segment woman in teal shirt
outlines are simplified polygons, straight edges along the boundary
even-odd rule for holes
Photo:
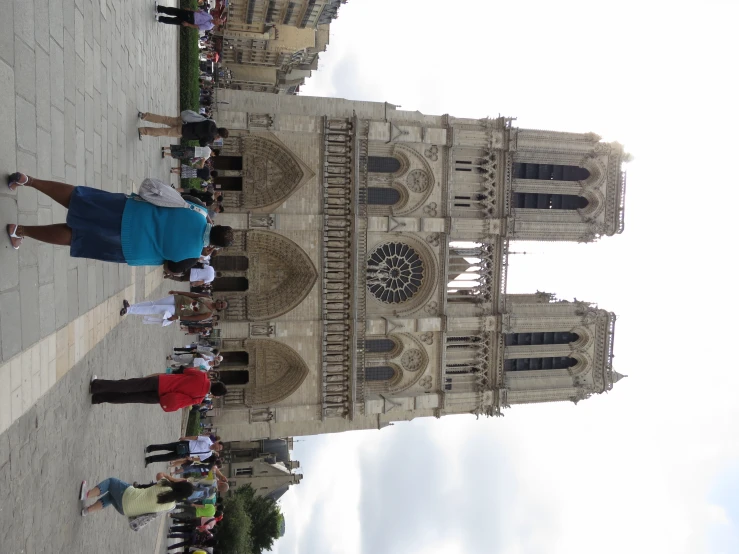
[[[180,208],[167,208],[154,205],[137,198],[82,186],[74,186],[63,183],[38,179],[16,172],[8,177],[8,186],[13,191],[19,186],[31,187],[48,196],[68,209],[66,223],[38,226],[8,224],[7,231],[14,249],[18,249],[25,237],[52,244],[70,246],[70,255],[136,266],[167,264],[167,269],[175,273],[182,272],[196,263],[201,255],[211,247],[228,247],[233,241],[233,230],[226,226],[212,226],[201,210]]]

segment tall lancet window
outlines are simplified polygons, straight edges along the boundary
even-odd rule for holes
[[[397,158],[389,156],[369,156],[367,170],[374,173],[395,173],[399,171],[401,167],[401,163]]]
[[[550,210],[573,210],[582,209],[588,206],[588,200],[582,196],[566,194],[532,193],[523,192],[515,192],[513,195],[513,204],[515,208]]]
[[[513,178],[518,179],[552,180],[563,181],[584,181],[590,176],[590,172],[583,167],[567,165],[543,164],[535,163],[517,162],[513,164]]]
[[[528,358],[506,359],[504,362],[504,369],[507,371],[521,371],[544,370],[549,370],[566,369],[577,365],[577,359],[567,356],[562,357],[534,357]]]

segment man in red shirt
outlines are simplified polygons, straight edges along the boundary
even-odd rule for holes
[[[110,380],[98,379],[94,376],[90,384],[90,390],[93,404],[109,403],[124,404],[130,403],[159,404],[165,412],[171,412],[196,404],[200,404],[208,393],[214,396],[224,396],[228,390],[221,381],[210,381],[207,373],[196,368],[186,368],[182,374],[155,374],[147,377],[118,380]]]

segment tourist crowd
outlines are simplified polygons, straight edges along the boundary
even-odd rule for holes
[[[217,60],[213,37],[206,34],[201,42],[203,60],[199,112],[187,110],[174,117],[139,111],[138,119],[158,126],[139,126],[138,137],[177,137],[183,142],[162,147],[161,158],[170,157],[182,164],[170,171],[191,182],[176,189],[157,179],[146,179],[137,194],[128,195],[43,179],[16,171],[6,179],[11,192],[25,186],[42,193],[68,210],[65,222],[48,225],[8,224],[6,228],[12,248],[19,249],[25,238],[69,248],[70,256],[138,266],[161,266],[165,279],[189,282],[189,291],[170,290],[163,298],[135,303],[124,300],[120,316],[142,316],[143,323],[165,326],[177,321],[186,333],[197,336],[196,342],[173,350],[165,372],[127,379],[101,379],[94,375],[89,386],[92,404],[158,404],[166,413],[190,408],[205,416],[213,409],[213,399],[228,392],[217,371],[224,356],[206,340],[229,303],[212,297],[212,282],[221,275],[211,265],[212,258],[235,241],[232,228],[214,223],[219,213],[223,213],[223,197],[212,181],[219,176],[212,163],[229,131],[211,119],[214,97],[211,61]],[[230,489],[226,477],[221,473],[223,444],[219,436],[208,434],[208,424],[201,426],[202,435],[180,437],[176,442],[148,445],[145,450],[145,464],[168,462],[168,471],[157,473],[154,481],[145,484],[131,483],[110,476],[88,490],[85,480],[79,489],[83,518],[110,506],[129,518],[130,528],[138,530],[166,512],[173,522],[167,536],[178,541],[167,548],[192,553],[218,554],[218,524],[223,518],[223,495]],[[223,6],[192,10],[155,5],[154,12],[157,22],[194,28],[207,33],[223,24]]]

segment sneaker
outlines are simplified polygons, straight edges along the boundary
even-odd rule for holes
[[[80,501],[84,501],[87,493],[87,483],[84,479],[81,483],[79,494],[79,499]]]
[[[97,375],[93,375],[90,380],[89,389],[89,393],[92,394],[92,386],[95,380],[96,381],[98,379]]]

